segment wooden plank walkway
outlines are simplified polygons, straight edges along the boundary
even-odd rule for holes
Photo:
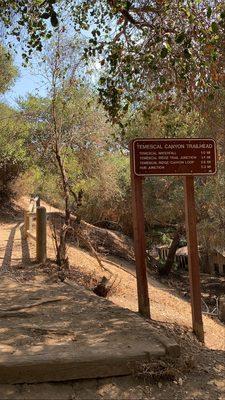
[[[149,323],[136,314],[129,310],[121,308],[108,301],[99,297],[75,284],[71,287],[65,284],[46,284],[44,276],[38,275],[34,281],[22,285],[11,278],[3,277],[0,284],[0,317],[1,321],[0,338],[0,383],[20,383],[56,381],[62,381],[74,379],[97,378],[131,374],[136,362],[145,362],[152,358],[164,356],[168,354],[176,357],[179,353],[179,346],[174,342],[156,333]]]

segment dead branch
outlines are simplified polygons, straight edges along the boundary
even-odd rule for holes
[[[96,259],[101,269],[108,272],[110,275],[111,276],[113,275],[111,271],[103,265],[102,260],[99,256],[97,252],[92,245],[89,239],[79,232],[78,235],[78,236],[89,248],[91,252]]]
[[[6,312],[0,313],[0,318],[5,318],[14,317],[21,318],[32,317],[34,314],[24,312],[20,311],[16,312],[18,311],[12,311],[10,312]]]
[[[46,300],[41,300],[31,304],[19,305],[15,305],[11,307],[7,308],[0,309],[0,315],[1,317],[1,313],[7,313],[11,314],[11,312],[31,308],[44,304],[48,304],[54,302],[61,301],[66,299],[66,297],[64,297],[60,296],[60,297],[45,299]]]

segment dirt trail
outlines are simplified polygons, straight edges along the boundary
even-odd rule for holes
[[[189,303],[177,296],[174,289],[166,287],[155,279],[148,277],[149,285],[149,292],[151,307],[151,315],[153,320],[168,323],[176,323],[191,330],[191,308]],[[135,265],[120,259],[110,258],[110,260],[105,259],[104,266],[113,273],[112,281],[116,277],[115,285],[116,289],[109,297],[114,303],[137,312],[137,296],[135,270]],[[69,251],[70,262],[73,267],[74,276],[80,276],[82,281],[82,277],[88,276],[96,279],[102,275],[105,271],[101,271],[96,260],[91,255],[84,251],[70,246]],[[208,348],[218,350],[225,350],[225,326],[220,322],[204,315],[205,344]],[[112,261],[116,266],[109,262]]]
[[[131,377],[110,379],[105,379],[100,381],[78,382],[63,384],[18,385],[12,386],[4,385],[0,386],[0,399],[7,399],[64,399],[72,400],[91,399],[148,399],[207,400],[225,400],[225,326],[217,320],[204,316],[205,348],[200,346],[193,348],[190,341],[190,354],[198,353],[200,357],[194,371],[182,378],[181,382],[160,382],[160,385],[140,382]],[[31,239],[25,240],[21,237],[22,220],[17,220],[13,222],[0,224],[0,275],[9,275],[17,279],[22,284],[32,279],[37,272],[35,264],[35,244]],[[164,326],[167,333],[175,335],[176,339],[182,340],[191,335],[191,311],[189,303],[178,297],[173,289],[168,288],[149,276],[149,289],[151,305],[151,314],[156,326]],[[113,274],[111,281],[115,280],[114,289],[109,297],[114,303],[137,312],[137,301],[135,271],[134,265],[119,259],[111,258],[104,261],[104,265]],[[93,286],[97,279],[109,273],[101,270],[96,260],[87,252],[70,245],[68,250],[71,266],[71,278],[87,287]],[[54,247],[49,231],[48,242],[48,256],[54,258]],[[56,278],[50,268],[48,272],[50,281]],[[22,207],[27,208],[28,202],[24,198]],[[56,210],[48,206],[48,212]],[[178,325],[183,327],[180,331]]]
[[[35,242],[31,239],[24,239],[22,233],[22,221],[17,221],[14,223],[0,225],[0,236],[1,240],[0,249],[0,274],[6,274],[20,277],[20,271],[23,265],[32,265],[35,261]],[[191,327],[191,311],[190,304],[186,301],[177,296],[174,289],[165,287],[164,285],[149,276],[149,291],[151,307],[151,315],[153,320],[168,323],[175,323],[190,329]],[[104,259],[103,265],[112,273],[111,281],[115,281],[114,288],[116,288],[109,297],[114,303],[137,312],[137,296],[136,287],[135,268],[134,264],[115,258]],[[89,287],[95,283],[104,274],[110,277],[109,273],[101,270],[96,259],[86,251],[80,249],[70,245],[68,250],[71,266],[71,274],[79,282]],[[225,325],[216,320],[204,315],[205,344],[208,348],[218,350],[225,350]],[[53,259],[55,255],[54,245],[49,229],[48,236],[48,256]],[[29,267],[27,274],[23,271],[22,277],[27,280],[32,272]],[[45,204],[48,212],[57,210]],[[23,206],[27,206],[26,198],[23,198]]]

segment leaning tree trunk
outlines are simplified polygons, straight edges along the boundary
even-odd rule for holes
[[[172,269],[176,253],[177,249],[178,249],[180,240],[183,230],[182,228],[179,228],[175,233],[171,244],[167,258],[165,264],[159,270],[159,274],[161,275],[168,276],[170,273]]]

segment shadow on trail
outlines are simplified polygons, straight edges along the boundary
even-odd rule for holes
[[[24,226],[21,226],[20,229],[21,236],[21,240],[22,258],[22,262],[23,264],[30,263],[31,261],[30,255],[29,244],[27,239],[24,235]]]
[[[96,355],[98,349],[103,349],[105,355],[120,352],[122,348],[133,347],[138,344],[140,340],[153,341],[149,331],[144,329],[141,318],[137,322],[137,316],[130,311],[116,306],[106,300],[97,297],[76,285],[72,288],[64,284],[48,286],[24,286],[25,290],[21,291],[21,285],[11,281],[0,289],[0,300],[8,307],[17,304],[22,305],[49,298],[50,289],[52,298],[61,295],[64,300],[41,305],[30,311],[24,310],[12,318],[3,319],[3,329],[0,333],[1,343],[8,345],[1,352],[2,363],[7,362],[13,358],[13,363],[20,365],[22,359],[29,364],[31,358],[36,361],[31,372],[37,380],[51,380],[60,369],[58,362],[64,358],[64,362],[71,361],[71,355],[81,352]],[[175,338],[179,338],[183,353],[181,357],[187,357],[190,362],[181,385],[165,381],[161,389],[145,381],[143,376],[143,386],[148,385],[154,395],[158,400],[165,400],[165,390],[169,399],[174,398],[188,400],[192,398],[210,400],[222,399],[224,394],[224,375],[225,367],[224,358],[225,352],[208,350],[189,337],[185,338],[180,331],[176,331]],[[29,392],[18,397],[14,389],[20,387],[22,392],[23,386],[18,384],[10,388],[9,396],[5,397],[0,384],[0,398],[14,400],[36,398],[37,386],[29,383]],[[40,364],[46,365],[47,358],[49,362],[48,373],[53,369],[53,374],[46,379],[46,368],[40,369]],[[38,387],[46,388],[46,383],[38,383]],[[24,372],[23,376],[30,377],[30,370]],[[157,323],[159,329],[163,332],[163,324]],[[65,375],[59,380],[68,380],[67,376]],[[112,399],[125,398],[117,395]],[[4,297],[7,289],[7,302]],[[132,377],[135,386],[138,382]],[[184,375],[178,370],[179,377]],[[175,332],[171,329],[171,335]],[[13,354],[19,350],[19,354]],[[61,396],[64,400],[67,397]],[[75,380],[74,385],[78,384]],[[140,380],[138,384],[142,384]]]
[[[19,222],[11,229],[5,249],[5,251],[3,259],[1,271],[2,273],[6,272],[11,265],[12,252],[13,250],[14,239],[16,231],[16,230],[20,224],[20,222]]]

